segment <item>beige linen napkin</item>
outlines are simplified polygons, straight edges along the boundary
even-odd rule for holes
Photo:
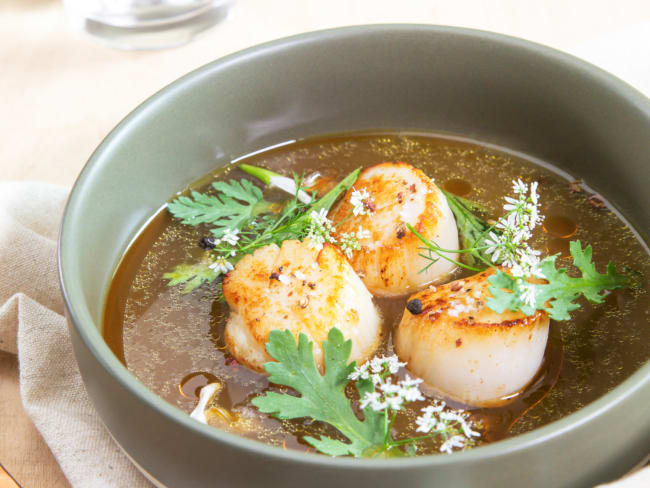
[[[75,361],[63,312],[63,305],[58,282],[56,256],[56,240],[67,193],[65,188],[45,183],[14,182],[0,184],[0,268],[3,272],[0,282],[0,350],[18,354],[20,367],[20,386],[23,405],[50,448],[73,487],[135,488],[152,486],[127,459],[114,443],[95,412],[87,396]],[[650,487],[650,469],[646,469],[608,486],[619,488]]]
[[[50,184],[25,182],[2,182],[0,186],[0,268],[2,275],[0,282],[0,350],[19,354],[21,398],[26,411],[42,435],[73,487],[148,487],[152,486],[136,469],[113,442],[94,410],[85,391],[73,353],[63,311],[63,303],[59,289],[56,258],[56,240],[68,189]]]

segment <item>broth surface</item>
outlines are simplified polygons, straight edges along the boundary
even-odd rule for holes
[[[337,181],[356,168],[388,161],[404,161],[421,169],[442,188],[485,205],[496,220],[502,213],[503,196],[511,194],[513,178],[538,182],[544,225],[536,229],[530,246],[547,254],[560,253],[559,266],[569,266],[568,241],[576,240],[593,245],[596,268],[602,272],[609,260],[614,261],[619,271],[635,270],[641,273],[639,288],[612,291],[603,304],[591,304],[582,298],[570,321],[552,323],[543,367],[527,389],[505,407],[472,409],[473,418],[483,424],[483,443],[529,431],[574,412],[619,384],[650,358],[647,297],[650,262],[646,249],[627,225],[607,206],[601,209],[588,190],[579,191],[558,173],[517,155],[467,141],[428,134],[392,133],[340,135],[301,141],[243,158],[241,162],[266,167],[289,176],[292,171],[307,174],[316,171]],[[182,225],[163,210],[145,227],[130,246],[113,279],[107,296],[104,320],[104,335],[110,347],[140,381],[167,401],[189,413],[194,408],[200,387],[217,379],[225,385],[217,401],[223,409],[223,421],[216,426],[271,444],[303,450],[311,449],[299,439],[303,434],[336,436],[337,432],[322,424],[308,420],[281,421],[256,412],[249,399],[271,388],[265,377],[240,366],[228,353],[222,339],[229,306],[214,300],[216,289],[207,285],[187,295],[168,285],[161,276],[178,264],[197,261],[204,251],[197,245],[200,238],[209,234],[207,228]],[[392,351],[389,330],[400,321],[407,297],[375,300],[384,317],[387,341],[382,345],[383,353]],[[426,402],[411,403],[395,428],[401,438],[414,434],[414,420]],[[192,187],[203,192],[214,179],[250,177],[231,165],[203,178]],[[435,441],[422,446],[418,453],[438,452]],[[270,193],[269,198],[283,198],[281,193]]]

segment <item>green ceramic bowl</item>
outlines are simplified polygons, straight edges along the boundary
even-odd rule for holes
[[[102,306],[111,275],[132,237],[172,194],[214,168],[234,158],[280,142],[322,134],[369,129],[412,129],[456,133],[532,155],[583,179],[614,204],[647,241],[650,217],[647,201],[650,161],[650,100],[605,72],[572,57],[525,41],[484,32],[435,26],[383,25],[321,31],[272,42],[220,59],[191,73],[155,94],[121,122],[95,151],[72,190],[62,226],[59,251],[61,280],[74,349],[89,396],[114,439],[139,467],[163,487],[217,486],[312,487],[502,486],[521,485],[530,487],[587,486],[619,477],[648,454],[650,434],[650,364],[645,365],[617,388],[574,414],[530,433],[466,452],[409,459],[377,460],[338,459],[278,449],[204,426],[156,396],[127,371],[105,344],[101,335]]]

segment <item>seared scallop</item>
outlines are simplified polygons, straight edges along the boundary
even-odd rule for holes
[[[385,162],[365,169],[345,196],[329,216],[337,226],[337,235],[340,239],[344,234],[358,233],[361,228],[365,234],[360,240],[361,248],[351,253],[350,260],[353,267],[359,274],[371,293],[380,296],[393,296],[411,293],[429,283],[443,279],[455,266],[443,258],[421,272],[431,262],[421,256],[423,243],[405,226],[409,223],[422,235],[444,249],[458,250],[458,233],[455,220],[444,195],[428,176],[409,164]],[[363,196],[364,211],[355,213],[354,199]],[[456,259],[458,254],[450,253],[448,257]]]
[[[364,361],[374,352],[381,340],[381,319],[370,294],[341,251],[331,244],[325,244],[320,250],[309,240],[302,242],[293,240],[283,242],[281,248],[274,244],[263,247],[251,255],[245,256],[223,280],[223,294],[230,307],[230,313],[225,330],[225,340],[231,354],[241,363],[258,372],[264,372],[263,364],[272,360],[264,348],[272,330],[290,330],[297,340],[300,332],[305,333],[314,344],[314,357],[322,372],[323,364],[322,341],[326,340],[329,330],[334,327],[340,329],[346,339],[352,339],[351,360]]]
[[[549,318],[546,312],[538,311],[529,317],[520,312],[505,311],[499,314],[487,307],[486,300],[490,296],[488,278],[495,271],[489,270],[470,277],[424,290],[410,297],[402,319],[394,335],[394,345],[400,360],[408,363],[407,368],[414,374],[422,378],[429,387],[448,398],[476,406],[498,405],[527,386],[541,366],[547,341],[549,328]]]

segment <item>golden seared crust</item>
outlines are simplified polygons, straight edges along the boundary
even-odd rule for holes
[[[496,313],[488,307],[486,301],[490,297],[488,277],[495,271],[489,270],[474,276],[424,290],[409,297],[407,307],[393,337],[396,352],[412,373],[421,377],[432,388],[440,393],[453,399],[477,406],[493,405],[523,389],[535,375],[541,364],[548,336],[549,318],[546,312],[538,311],[530,316],[517,312]]]
[[[318,363],[322,363],[322,351],[320,345],[327,337],[329,330],[333,327],[339,328],[345,337],[353,340],[352,356],[357,355],[356,359],[365,359],[379,345],[381,321],[370,295],[340,250],[327,243],[319,251],[311,242],[285,241],[280,248],[274,245],[267,246],[242,259],[224,279],[223,288],[224,296],[232,311],[226,326],[225,341],[232,355],[239,361],[252,369],[263,372],[263,364],[271,360],[265,350],[265,345],[272,330],[291,330],[296,339],[301,332],[307,334],[310,340],[314,342],[314,355]]]
[[[413,326],[423,328],[435,327],[437,324],[444,323],[446,327],[463,328],[470,328],[478,333],[492,334],[497,332],[499,328],[506,328],[520,326],[529,326],[548,318],[547,312],[537,310],[533,315],[527,316],[521,312],[514,312],[507,310],[499,314],[488,307],[486,299],[492,296],[488,289],[490,285],[488,278],[494,273],[494,269],[489,269],[470,277],[458,280],[442,285],[431,287],[411,296],[408,301],[417,300],[421,302],[422,312],[416,316],[405,310],[404,319],[409,319],[409,316],[418,317]]]
[[[353,187],[333,210],[330,217],[338,225],[337,234],[357,232],[360,227],[370,232],[371,236],[361,241],[362,249],[353,253],[350,262],[373,294],[387,296],[405,294],[441,277],[450,271],[452,265],[442,259],[426,273],[418,273],[428,262],[418,255],[422,244],[415,235],[407,229],[406,223],[411,225],[426,238],[438,242],[443,248],[458,249],[458,237],[454,218],[443,194],[433,182],[421,171],[403,162],[386,162],[364,169]],[[353,208],[349,200],[354,190],[359,191],[366,190],[371,197],[366,206],[370,212],[365,215],[352,216]]]

